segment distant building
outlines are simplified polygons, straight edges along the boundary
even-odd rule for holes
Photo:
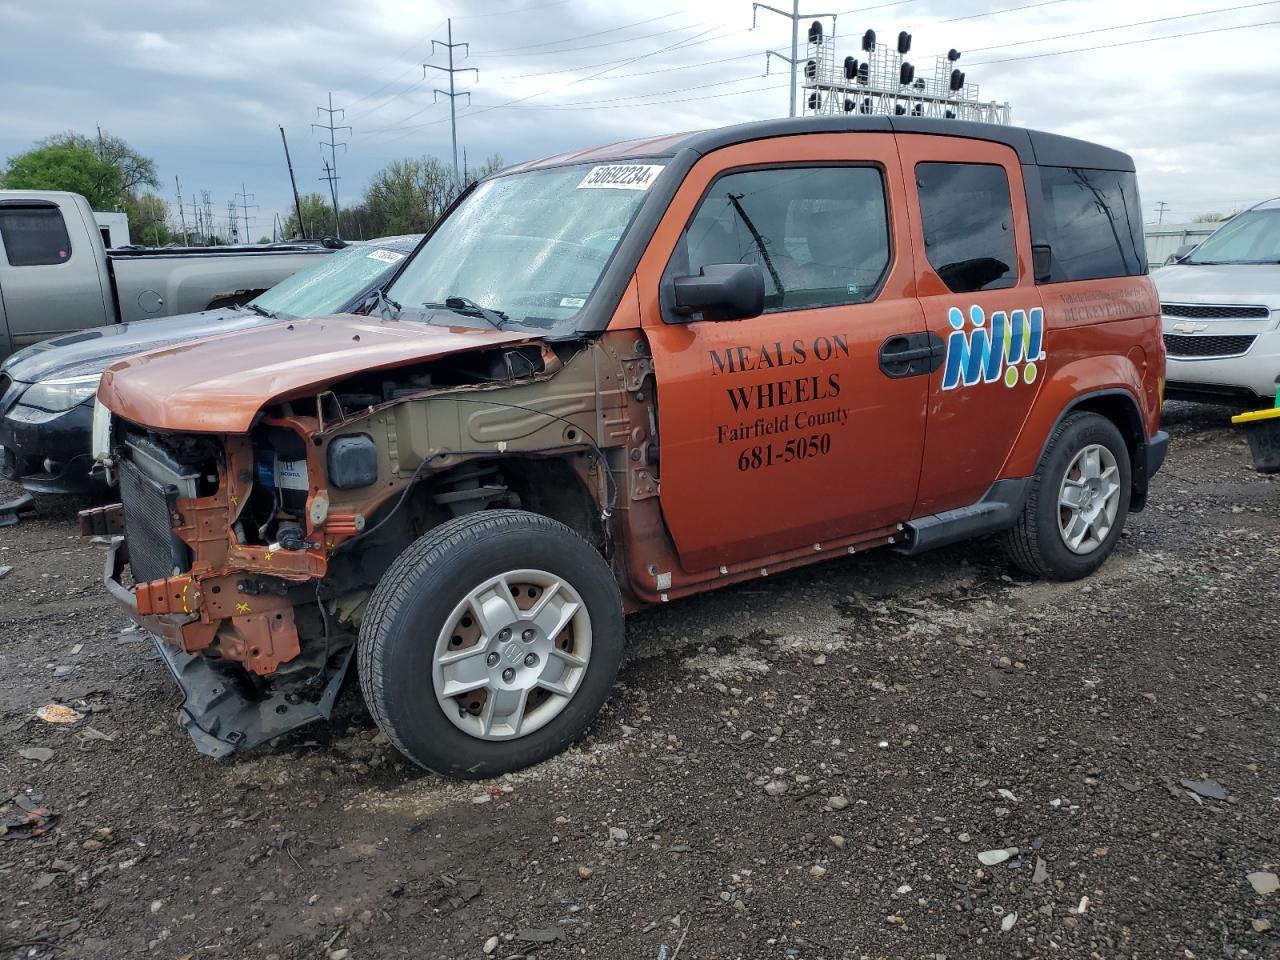
[[[1179,247],[1189,243],[1199,243],[1214,232],[1222,224],[1218,222],[1193,222],[1181,224],[1149,224],[1145,226],[1144,232],[1148,261],[1152,269],[1162,265]]]
[[[127,215],[123,212],[102,212],[94,211],[94,218],[102,235],[105,246],[109,249],[116,249],[129,246],[131,242]]]

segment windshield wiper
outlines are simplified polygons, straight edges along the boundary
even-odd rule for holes
[[[504,311],[485,308],[468,298],[459,296],[447,296],[443,304],[428,302],[423,304],[424,307],[449,310],[460,315],[478,317],[486,320],[496,328],[501,329],[502,323],[510,319]]]
[[[236,304],[233,309],[241,310],[248,309],[260,315],[273,319],[280,319],[276,314],[252,302],[245,304]]]
[[[403,307],[400,303],[386,296],[384,290],[380,287],[373,292],[373,302],[370,308],[377,307],[382,318],[398,319]],[[389,316],[387,308],[392,308]]]

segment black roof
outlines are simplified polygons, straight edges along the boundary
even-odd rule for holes
[[[1135,168],[1132,158],[1123,152],[1089,142],[1046,132],[1011,126],[949,119],[872,115],[831,115],[780,119],[745,123],[691,134],[676,145],[678,149],[689,148],[701,154],[735,144],[774,137],[833,132],[889,132],[959,137],[1007,144],[1016,151],[1021,163],[1060,167],[1083,167],[1133,172]]]

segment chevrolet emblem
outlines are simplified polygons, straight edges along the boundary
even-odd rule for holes
[[[1172,328],[1175,332],[1186,334],[1198,333],[1207,330],[1209,325],[1205,323],[1195,323],[1183,321],[1174,325]]]

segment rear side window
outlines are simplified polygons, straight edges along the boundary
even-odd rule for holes
[[[757,263],[765,274],[765,310],[784,310],[858,303],[873,299],[890,261],[888,218],[883,177],[879,168],[868,166],[836,166],[828,167],[783,167],[730,173],[712,183],[686,231],[682,252],[688,256],[688,273],[696,275],[702,267],[713,264]]]
[[[68,260],[71,253],[70,239],[60,210],[53,206],[0,207],[0,239],[3,243],[9,265],[17,267],[57,264]]]
[[[1050,247],[1048,283],[1140,275],[1146,272],[1146,257],[1140,206],[1134,174],[1130,172],[1064,167],[1041,167],[1039,171],[1043,203],[1045,236],[1035,240]]]
[[[1003,166],[988,164],[926,162],[916,165],[916,178],[920,202],[926,255],[934,270],[952,292],[959,293],[1011,287],[1017,282],[1017,273],[1012,209],[1008,179]]]

